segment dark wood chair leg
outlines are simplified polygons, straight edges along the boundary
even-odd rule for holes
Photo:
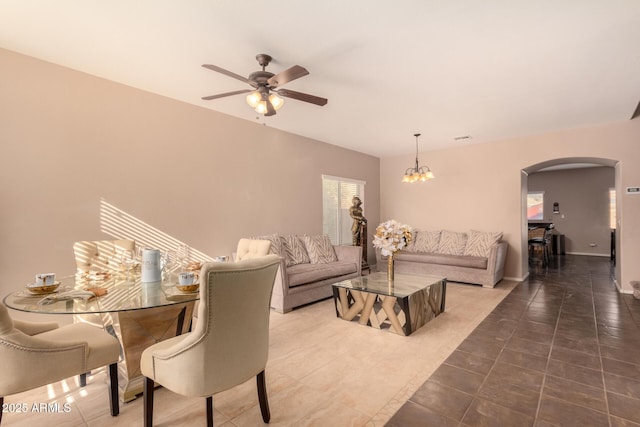
[[[87,372],[79,375],[79,379],[80,387],[85,387],[86,385]]]
[[[109,365],[110,389],[110,396],[111,415],[116,417],[119,413],[119,395],[118,378],[118,374],[117,363]]]
[[[212,427],[214,426],[213,415],[213,401],[212,396],[210,396],[206,398],[206,405],[207,425],[208,427]]]
[[[267,392],[266,387],[265,373],[263,369],[256,377],[257,381],[257,388],[260,406],[261,411],[263,420],[265,423],[269,423],[270,419],[270,412],[268,402]]]
[[[153,380],[145,377],[143,387],[143,403],[144,427],[152,427],[153,421],[153,407],[154,389],[154,385],[155,385]]]

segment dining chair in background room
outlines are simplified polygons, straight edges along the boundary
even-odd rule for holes
[[[0,359],[2,370],[0,377],[0,405],[4,404],[4,397],[63,380],[105,366],[109,366],[110,390],[109,394],[111,415],[116,417],[119,413],[118,380],[117,365],[120,354],[120,342],[107,332],[85,324],[77,323],[60,327],[55,323],[44,323],[26,322],[12,319],[6,307],[0,304]],[[0,410],[0,423],[3,417]]]
[[[234,262],[212,262],[204,264],[200,276],[200,303],[198,309],[198,320],[193,331],[152,345],[143,352],[141,358],[141,371],[144,377],[143,408],[145,426],[153,426],[153,410],[154,386],[157,382],[170,391],[189,397],[206,397],[207,426],[213,426],[213,395],[243,383],[255,376],[257,380],[258,399],[263,420],[266,424],[270,420],[265,377],[265,369],[268,357],[270,302],[272,290],[280,259],[276,254]]]
[[[552,252],[551,247],[552,245],[553,225],[545,227],[538,227],[530,229],[528,233],[529,261],[529,265],[535,259],[537,254],[540,254],[543,266],[547,267]]]

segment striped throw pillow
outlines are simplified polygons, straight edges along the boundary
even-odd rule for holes
[[[464,251],[464,255],[484,257],[488,257],[491,247],[502,239],[503,232],[483,232],[474,230],[470,230],[466,246]]]
[[[286,258],[285,254],[280,237],[277,233],[272,235],[253,237],[250,239],[261,240],[267,240],[271,242],[271,246],[268,254],[274,254],[279,256],[283,258]]]
[[[441,230],[433,231],[421,231],[423,230],[417,232],[415,238],[415,242],[413,246],[413,250],[417,252],[422,252],[433,253],[437,252],[439,244],[441,234]]]
[[[333,245],[328,236],[324,235],[308,236],[308,235],[303,236],[303,241],[312,264],[322,264],[338,261]]]
[[[464,251],[466,247],[467,239],[467,234],[445,230],[442,230],[439,243],[437,252],[442,254],[453,255],[463,255]]]
[[[286,236],[281,236],[281,241],[282,245],[285,255],[287,266],[291,266],[306,263],[310,263],[310,260],[303,243],[301,241],[296,235],[288,235]]]

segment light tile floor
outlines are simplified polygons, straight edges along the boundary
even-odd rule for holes
[[[271,320],[270,353],[266,373],[272,426],[382,426],[391,418],[471,332],[503,299],[517,284],[505,280],[492,290],[477,286],[448,283],[446,311],[410,336],[404,337],[336,318],[333,300],[327,300],[298,309],[283,315],[272,311]],[[141,398],[121,405],[121,414],[116,418],[109,416],[106,377],[105,372],[98,372],[88,378],[88,386],[80,390],[75,378],[27,392],[6,397],[5,402],[12,411],[3,413],[2,426],[28,426],[49,424],[59,426],[120,426],[141,425],[143,419]],[[214,396],[214,418],[216,426],[235,427],[262,425],[254,379],[244,384]],[[186,398],[160,388],[155,394],[154,424],[158,426],[182,426],[205,425],[205,399]],[[41,403],[57,404],[62,412],[38,411]],[[15,413],[17,407],[26,407],[26,413]],[[69,403],[69,412],[64,412],[64,403]]]

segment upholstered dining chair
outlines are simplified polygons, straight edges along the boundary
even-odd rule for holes
[[[12,319],[6,307],[0,304],[0,359],[2,367],[2,375],[0,375],[0,404],[4,403],[5,396],[25,391],[65,379],[104,366],[109,366],[110,388],[109,392],[111,415],[116,417],[119,413],[118,380],[117,368],[120,352],[120,344],[116,338],[104,331],[85,324],[72,324],[60,327],[55,323],[44,323],[26,322]],[[3,417],[0,410],[0,423]]]
[[[257,258],[265,256],[269,253],[271,246],[271,241],[265,240],[241,238],[238,243],[234,258],[235,261],[241,261],[246,259],[250,259]]]
[[[101,270],[106,270],[110,268],[116,268],[112,265],[114,257],[126,250],[135,250],[135,241],[126,239],[119,239],[117,240],[81,241],[74,243],[73,248],[77,269],[82,272],[88,272],[93,268]]]
[[[233,259],[235,262],[249,259],[259,258],[268,255],[271,247],[271,242],[267,240],[251,239],[241,238],[238,243],[236,251],[233,254]],[[192,319],[192,324],[191,328],[193,329],[198,319],[198,308],[199,302],[196,301]]]
[[[144,377],[144,426],[152,426],[154,385],[158,383],[173,392],[190,397],[206,397],[207,426],[213,426],[213,395],[243,383],[255,376],[257,380],[257,389],[263,421],[267,424],[270,419],[265,378],[265,369],[268,356],[270,301],[273,286],[280,259],[276,254],[235,262],[211,262],[204,265],[200,274],[200,299],[198,320],[193,331],[152,345],[143,352],[141,358],[141,371]]]
[[[101,271],[119,268],[113,264],[115,259],[125,251],[135,251],[135,241],[128,239],[116,239],[114,240],[80,241],[74,243],[73,248],[77,270],[79,272],[87,273],[92,270]],[[98,313],[93,314],[76,314],[72,316],[75,323],[83,323],[100,328],[104,328],[103,316]],[[86,384],[86,373],[80,374],[80,385],[84,387]]]

